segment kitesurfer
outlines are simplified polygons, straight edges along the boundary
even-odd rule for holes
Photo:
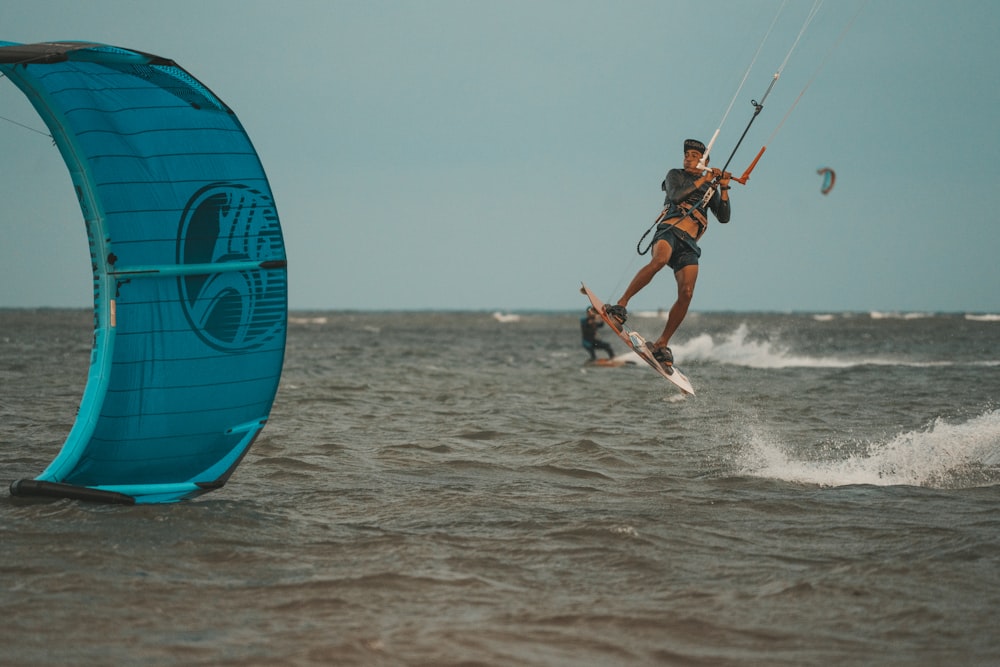
[[[673,356],[669,346],[670,339],[685,317],[693,295],[701,250],[697,242],[706,231],[708,222],[706,208],[712,211],[719,223],[728,223],[730,219],[729,185],[731,173],[700,165],[707,147],[700,141],[688,138],[684,143],[683,168],[669,170],[661,186],[666,193],[665,206],[657,222],[650,262],[640,269],[616,304],[606,306],[606,313],[614,320],[623,325],[627,318],[626,307],[632,297],[645,287],[665,265],[673,268],[677,287],[677,298],[669,311],[665,327],[659,338],[649,344],[653,355],[660,363],[670,367],[673,363]],[[706,203],[702,203],[709,188],[714,189]]]
[[[610,360],[614,355],[613,350],[610,344],[597,338],[597,329],[604,326],[604,322],[600,318],[594,307],[589,307],[586,312],[585,316],[580,319],[582,342],[583,347],[587,350],[590,356],[590,361],[596,361],[596,350],[601,350],[606,351]]]

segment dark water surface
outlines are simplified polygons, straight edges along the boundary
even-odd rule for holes
[[[577,325],[579,314],[527,314],[505,323],[487,313],[293,313],[285,371],[269,425],[225,489],[175,505],[122,507],[0,497],[0,664],[668,665],[991,665],[1000,663],[996,613],[1000,606],[1000,320],[946,316],[692,314],[675,340],[674,353],[699,395],[686,399],[646,367],[586,368]],[[89,363],[91,315],[84,311],[0,311],[0,481],[38,475],[55,455],[74,419]],[[662,322],[637,319],[639,330],[653,335]]]

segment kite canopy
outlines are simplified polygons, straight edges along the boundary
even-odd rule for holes
[[[817,170],[817,174],[822,175],[823,177],[823,183],[821,187],[821,193],[827,195],[833,188],[835,184],[836,176],[835,172],[832,169],[824,167]]]
[[[171,60],[114,46],[77,42],[18,44],[0,41],[0,71],[26,95],[48,127],[68,168],[84,218],[94,273],[94,338],[88,379],[76,420],[59,454],[35,480],[18,480],[10,486],[14,495],[44,495],[129,503],[173,502],[219,488],[225,483],[267,421],[279,381],[284,355],[287,313],[286,255],[276,208],[260,161],[238,118],[217,96]]]

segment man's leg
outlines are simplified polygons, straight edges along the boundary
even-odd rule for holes
[[[662,334],[654,343],[654,347],[668,346],[671,338],[684,319],[686,315],[693,296],[694,289],[698,274],[698,264],[685,266],[674,274],[677,282],[678,292],[677,299],[669,311],[666,325]]]
[[[617,305],[625,307],[633,296],[643,289],[662,268],[669,262],[672,252],[670,244],[663,239],[654,243],[650,262],[639,270],[628,286],[622,297],[618,300]]]

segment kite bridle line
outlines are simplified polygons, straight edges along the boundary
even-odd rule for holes
[[[841,43],[866,5],[868,0],[865,1],[841,32],[834,44],[829,49],[824,58],[800,92],[781,120],[768,138],[767,142],[763,145],[748,167],[740,177],[731,179],[744,185],[768,146],[780,130],[809,87],[829,60],[833,52]],[[814,6],[814,11],[807,20],[807,25],[818,10],[818,6]]]
[[[762,110],[765,101],[773,89],[790,58],[811,22],[815,18],[824,0],[814,0],[813,5],[802,26],[796,38],[786,54],[784,59],[773,75],[769,84],[760,101],[750,100],[755,109],[751,118],[722,169],[724,173],[732,160],[754,121]],[[743,79],[734,98],[738,95],[763,45],[773,28],[775,23],[787,4],[785,0],[776,14]],[[733,105],[732,101],[719,127],[715,132],[698,167],[703,170],[707,169],[708,159],[713,145]],[[741,177],[733,178],[743,186],[765,150],[764,146]]]
[[[46,137],[53,140],[54,145],[54,139],[50,133],[39,130],[4,116],[0,116],[0,120],[1,120],[26,130]],[[8,78],[5,73],[0,72],[0,79]]]
[[[740,93],[748,78],[750,73],[758,58],[763,47],[771,33],[780,15],[787,4],[788,0],[784,0],[775,15],[767,31],[762,39],[741,80],[720,122],[719,126],[715,131],[707,147],[702,160],[699,162],[699,166],[703,171],[706,167],[708,157],[720,132]]]

